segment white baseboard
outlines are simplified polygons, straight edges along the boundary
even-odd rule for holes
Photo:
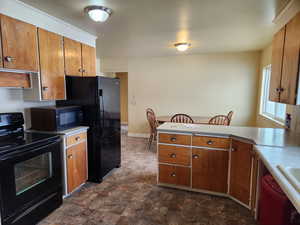
[[[131,137],[145,138],[149,138],[150,136],[150,134],[144,133],[130,133],[129,131],[128,136]]]

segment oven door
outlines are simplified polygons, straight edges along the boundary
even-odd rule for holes
[[[63,130],[78,126],[81,124],[83,115],[81,110],[78,106],[78,108],[68,109],[62,110],[58,110],[57,121],[57,130]]]
[[[2,216],[7,217],[19,212],[32,203],[40,200],[44,196],[62,187],[61,180],[61,171],[60,148],[60,139],[53,141],[44,143],[37,146],[20,150],[10,154],[0,160],[1,188],[1,196]]]

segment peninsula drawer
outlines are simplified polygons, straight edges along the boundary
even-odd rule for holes
[[[187,147],[182,147],[167,145],[159,145],[158,147],[159,155],[158,153],[159,162],[165,163],[176,164],[180,165],[189,166],[190,165],[191,157],[191,149]]]
[[[86,132],[82,132],[82,133],[75,134],[67,137],[66,140],[66,145],[68,146],[73,145],[80,142],[84,140],[86,140],[87,136]]]
[[[190,168],[186,167],[172,166],[168,165],[164,165],[160,164],[159,167],[159,182],[162,183],[177,185],[182,186],[190,186],[191,175],[190,174]]]
[[[185,145],[191,145],[191,135],[173,134],[164,133],[160,133],[159,136],[159,142],[162,143],[174,144]]]
[[[229,149],[230,147],[230,139],[228,138],[208,137],[210,136],[193,136],[192,141],[192,145],[194,146],[205,147],[218,148],[225,149]]]

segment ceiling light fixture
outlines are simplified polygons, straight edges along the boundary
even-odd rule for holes
[[[188,43],[184,42],[186,43],[177,43],[173,45],[177,48],[177,50],[182,52],[187,50],[191,45],[192,44]]]
[[[112,13],[112,9],[106,7],[93,5],[92,6],[88,6],[83,10],[87,13],[91,19],[97,22],[105,22],[109,17]]]

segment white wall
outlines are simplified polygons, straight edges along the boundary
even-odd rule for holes
[[[145,114],[145,109],[149,107],[153,108],[157,115],[171,115],[177,113],[186,113],[193,116],[212,116],[218,114],[225,114],[234,109],[233,125],[252,126],[256,125],[257,92],[259,63],[260,61],[260,52],[242,52],[240,53],[228,53],[187,55],[167,57],[162,57],[128,58],[129,108],[129,133],[134,135],[146,134],[149,130]]]
[[[37,26],[59,34],[81,42],[95,47],[97,37],[86,32],[63,21],[41,11],[16,0],[0,0],[0,13],[4,14],[11,17],[33,24]],[[26,124],[28,128],[30,125],[30,119],[28,116],[28,108],[36,106],[52,105],[56,103],[54,101],[50,102],[23,102],[23,89],[17,89],[1,88],[0,86],[0,112],[25,112]]]
[[[105,73],[108,72],[128,72],[128,58],[118,57],[104,57],[106,58],[101,58],[100,65],[101,63],[101,72]]]

